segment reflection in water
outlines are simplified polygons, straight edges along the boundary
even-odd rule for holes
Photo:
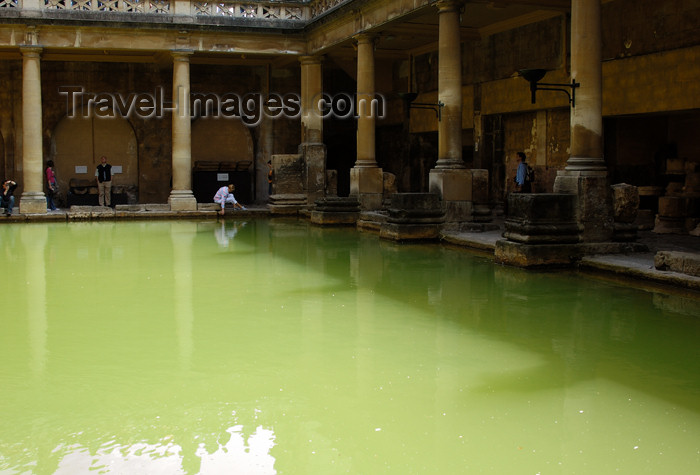
[[[224,220],[220,220],[220,225],[215,228],[214,232],[216,240],[220,247],[227,248],[229,245],[230,240],[234,239],[240,229],[246,225],[246,222],[236,221],[232,222],[228,222]]]
[[[103,445],[93,453],[86,447],[78,445],[56,447],[52,452],[65,454],[59,461],[55,475],[71,475],[90,472],[116,474],[178,475],[188,473],[183,467],[182,447],[167,438],[155,444],[140,442],[124,445],[112,442]],[[200,460],[200,470],[196,473],[207,474],[251,475],[268,475],[275,474],[274,459],[269,453],[274,445],[274,432],[259,426],[245,441],[242,426],[238,425],[226,430],[228,439],[226,443],[219,443],[217,449],[210,454],[202,443],[196,450],[196,455]]]
[[[192,245],[197,229],[196,223],[188,221],[172,222],[171,235],[173,246],[173,267],[175,291],[175,320],[180,362],[180,367],[184,370],[189,370],[192,353],[192,331],[194,316],[192,298],[193,291],[192,258]]]
[[[21,240],[24,245],[26,256],[26,283],[29,290],[27,294],[27,315],[29,327],[29,336],[31,351],[31,367],[34,373],[38,376],[42,374],[46,364],[47,319],[46,274],[46,261],[45,254],[48,237],[48,232],[46,227],[27,226],[22,228]]]
[[[234,222],[124,222],[115,227],[92,222],[81,225],[0,226],[0,263],[12,275],[4,282],[8,309],[0,316],[0,474],[146,473],[195,475],[293,473],[311,474],[603,473],[700,473],[700,361],[696,301],[677,301],[628,288],[604,285],[566,273],[533,273],[493,265],[490,261],[438,246],[399,245],[347,229],[325,229],[287,218],[249,222],[244,229]]]
[[[269,453],[274,445],[274,434],[271,430],[265,429],[261,426],[257,427],[255,432],[246,441],[241,431],[243,427],[239,425],[226,430],[232,437],[224,444],[220,443],[216,451],[209,454],[202,443],[195,454],[201,458],[201,473],[223,474],[228,473],[233,474],[262,475],[275,474],[274,464],[275,460]]]

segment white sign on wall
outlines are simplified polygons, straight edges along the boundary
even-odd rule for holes
[[[87,166],[75,166],[75,173],[78,174],[86,174],[87,172]]]
[[[229,180],[229,174],[227,173],[217,173],[217,181],[221,182],[225,182]]]

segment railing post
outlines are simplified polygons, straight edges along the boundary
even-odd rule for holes
[[[171,0],[173,8],[173,14],[179,16],[192,16],[193,14],[194,8],[192,4],[193,2],[189,0]]]

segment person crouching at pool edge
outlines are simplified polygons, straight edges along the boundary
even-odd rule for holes
[[[238,208],[245,210],[246,208],[237,202],[233,194],[235,187],[233,184],[229,184],[226,186],[224,186],[219,189],[214,197],[214,202],[220,204],[222,209],[218,212],[221,216],[225,214],[225,207],[226,203],[233,203],[234,210]]]

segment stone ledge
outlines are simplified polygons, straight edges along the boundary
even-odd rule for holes
[[[700,254],[687,252],[673,251],[658,251],[654,258],[654,266],[657,270],[666,271],[671,271],[698,277],[700,277]]]

